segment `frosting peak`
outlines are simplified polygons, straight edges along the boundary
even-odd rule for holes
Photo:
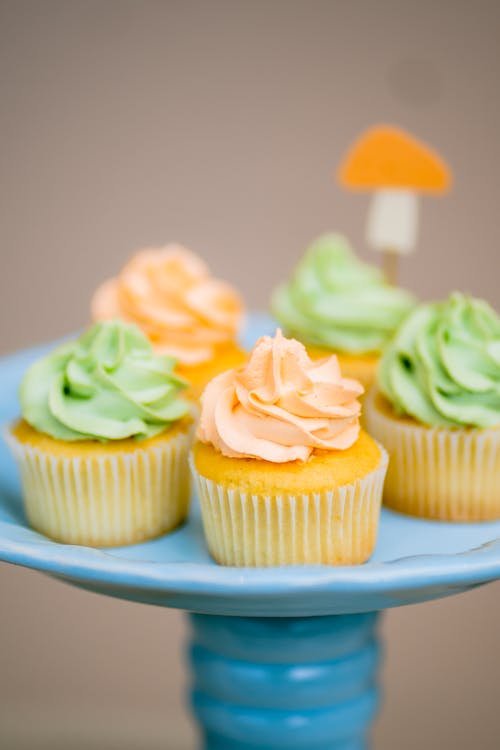
[[[279,463],[297,460],[306,461],[314,449],[341,450],[349,448],[357,439],[359,432],[360,403],[357,399],[364,391],[358,381],[342,378],[336,355],[313,363],[303,345],[292,339],[285,339],[279,329],[274,338],[267,336],[260,338],[244,368],[226,371],[208,384],[202,397],[202,411],[197,435],[202,442],[210,443],[228,457],[248,457]]]
[[[150,248],[139,251],[126,265],[118,276],[106,282],[96,291],[91,304],[93,319],[98,320],[118,317],[138,325],[148,337],[158,353],[173,355],[183,365],[196,365],[213,359],[216,347],[231,343],[237,336],[242,318],[242,303],[236,291],[226,283],[213,278],[204,262],[192,252],[179,245],[168,245],[161,248]]]
[[[22,415],[27,422],[38,431],[64,441],[95,439],[103,441],[124,439],[131,437],[151,437],[165,430],[171,423],[189,414],[189,404],[178,395],[186,384],[172,373],[176,361],[166,356],[155,355],[148,340],[136,327],[116,320],[96,324],[75,341],[63,345],[36,362],[28,369],[21,383],[20,396]]]
[[[305,343],[353,354],[377,352],[383,348],[401,321],[414,306],[414,297],[408,292],[386,283],[383,273],[376,267],[361,261],[355,254],[346,238],[338,234],[327,234],[313,242],[295,269],[290,280],[278,287],[273,294],[272,303],[273,314],[289,333],[298,337]]]
[[[398,413],[409,415],[427,425],[437,427],[495,427],[500,425],[500,318],[487,303],[456,292],[443,302],[421,305],[406,320],[385,352],[380,362],[378,377],[379,387]]]

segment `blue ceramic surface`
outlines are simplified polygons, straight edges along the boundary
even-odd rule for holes
[[[500,577],[500,523],[451,524],[412,519],[386,510],[382,512],[379,540],[372,560],[365,565],[354,567],[317,567],[252,569],[220,568],[209,558],[204,542],[199,513],[195,502],[188,524],[172,534],[144,544],[104,551],[56,543],[30,529],[24,519],[16,469],[3,443],[0,447],[0,559],[44,571],[87,589],[131,600],[219,615],[270,616],[329,615],[371,611],[446,596]],[[0,359],[0,419],[3,423],[17,415],[17,386],[26,366],[48,347],[38,347]],[[244,341],[249,347],[257,336],[273,330],[273,323],[267,316],[255,315],[251,317]]]
[[[348,616],[288,619],[236,618],[199,615],[191,615],[193,633],[190,654],[192,681],[192,708],[201,728],[206,750],[362,750],[367,747],[370,726],[379,704],[376,676],[379,659],[379,648],[376,630],[377,616],[372,613]]]

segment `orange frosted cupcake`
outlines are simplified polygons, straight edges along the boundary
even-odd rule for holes
[[[243,318],[243,305],[240,297],[234,289],[224,282],[213,278],[204,262],[192,252],[178,245],[168,245],[161,248],[150,248],[139,251],[125,266],[117,277],[106,282],[95,292],[91,305],[93,320],[119,318],[136,324],[145,333],[158,353],[172,355],[178,362],[177,372],[191,383],[195,394],[199,394],[207,382],[220,372],[243,363],[246,356],[236,342]]]
[[[376,540],[383,483],[388,461],[384,450],[359,427],[360,397],[364,388],[356,381],[343,378],[335,355],[316,363],[311,360],[302,344],[284,338],[279,330],[275,338],[263,337],[257,343],[246,366],[218,375],[207,387],[202,397],[202,411],[191,463],[200,501],[205,533],[211,554],[221,565],[264,566],[294,564],[356,564],[365,561],[372,553]]]

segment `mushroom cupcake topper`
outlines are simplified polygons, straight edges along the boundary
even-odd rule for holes
[[[370,191],[374,193],[369,212],[367,228],[367,241],[375,249],[383,253],[386,271],[390,281],[396,282],[397,255],[413,252],[416,243],[418,224],[418,193],[440,194],[447,191],[451,183],[451,171],[439,155],[431,148],[400,128],[384,125],[373,127],[360,136],[348,152],[339,168],[338,178],[342,186],[353,190]]]

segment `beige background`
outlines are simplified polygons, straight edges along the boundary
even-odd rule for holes
[[[500,188],[499,6],[497,2],[332,1],[170,2],[14,0],[0,3],[1,276],[0,348],[4,351],[72,331],[87,320],[89,295],[99,281],[116,270],[137,246],[177,239],[203,254],[216,271],[240,285],[251,307],[265,307],[272,288],[315,235],[327,228],[343,229],[367,256],[362,240],[367,197],[340,193],[331,175],[348,142],[366,125],[385,120],[406,126],[441,150],[453,166],[457,183],[449,198],[424,200],[420,252],[404,263],[403,280],[425,298],[459,287],[498,302],[498,196]],[[181,706],[183,624],[179,614],[114,601],[77,591],[42,576],[3,565],[0,569],[0,747],[40,749],[194,747],[192,732]],[[386,706],[377,730],[377,750],[498,748],[500,740],[498,701],[500,586],[494,585],[457,598],[387,614]]]

